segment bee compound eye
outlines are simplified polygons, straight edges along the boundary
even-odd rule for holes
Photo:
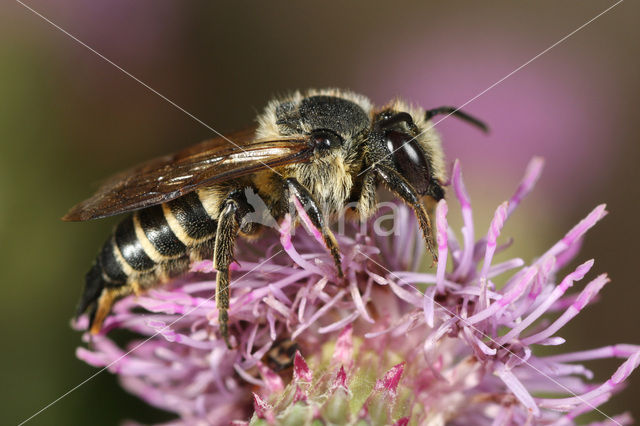
[[[419,194],[423,195],[428,191],[430,172],[428,163],[425,155],[415,138],[408,134],[394,130],[387,130],[384,135],[386,146],[390,153],[397,169],[403,176],[416,190]]]
[[[311,139],[316,149],[321,150],[327,150],[338,146],[341,144],[342,140],[340,136],[330,131],[322,130],[314,130],[311,135]]]

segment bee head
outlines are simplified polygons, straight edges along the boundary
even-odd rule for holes
[[[382,159],[378,160],[395,169],[412,185],[419,195],[428,195],[438,200],[444,198],[444,191],[434,169],[433,158],[433,153],[429,154],[420,142],[420,138],[424,135],[426,129],[421,129],[414,121],[412,115],[407,112],[402,111],[384,110],[373,121],[371,140],[378,145],[378,149],[373,151],[383,155]]]

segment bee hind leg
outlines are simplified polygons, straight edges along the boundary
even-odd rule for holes
[[[94,335],[100,332],[103,323],[110,311],[113,304],[118,298],[128,294],[126,286],[109,282],[104,278],[102,268],[97,261],[85,276],[85,286],[79,303],[76,312],[76,318],[88,311],[88,330]]]
[[[316,202],[307,189],[294,178],[287,178],[286,183],[289,193],[295,197],[300,203],[310,219],[313,226],[321,232],[322,238],[326,246],[329,250],[332,256],[337,269],[339,278],[343,278],[343,273],[341,263],[340,251],[336,240],[332,232],[326,224],[323,215]]]
[[[220,332],[229,349],[233,349],[229,339],[228,320],[228,314],[230,294],[230,272],[229,268],[233,260],[234,245],[240,230],[243,218],[253,209],[247,201],[245,196],[241,191],[237,190],[231,193],[223,203],[221,212],[218,218],[218,222],[216,234],[213,261],[214,259],[214,267],[217,271],[216,280],[216,305],[219,312],[218,316]]]
[[[91,334],[95,335],[99,333],[105,320],[111,309],[116,299],[116,294],[117,290],[108,288],[104,288],[96,303],[93,307],[90,313],[90,322],[89,329]]]
[[[88,310],[90,306],[94,305],[89,316],[90,322],[89,326],[91,326],[91,322],[96,310],[95,305],[106,283],[102,276],[102,270],[99,264],[96,261],[85,277],[85,284],[81,298],[76,310],[76,319]]]

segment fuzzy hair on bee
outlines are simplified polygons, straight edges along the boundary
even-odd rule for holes
[[[437,114],[453,115],[486,130],[482,122],[453,107],[425,110],[397,99],[382,107],[375,107],[366,97],[346,90],[325,89],[300,92],[271,101],[257,120],[257,128],[203,142],[180,152],[153,160],[116,175],[105,183],[92,197],[73,207],[63,220],[81,221],[130,212],[106,242],[85,279],[85,287],[78,308],[78,315],[88,311],[91,333],[98,333],[114,302],[123,296],[137,294],[187,272],[193,261],[212,259],[216,270],[216,302],[219,312],[220,336],[232,347],[228,323],[230,268],[237,237],[257,238],[266,227],[274,226],[290,212],[293,202],[304,209],[311,223],[319,232],[334,261],[338,279],[342,278],[340,251],[329,225],[332,218],[345,214],[364,220],[376,212],[378,187],[383,185],[412,208],[417,217],[427,247],[435,259],[432,227],[423,200],[437,201],[444,197],[444,156],[439,136],[430,121]]]

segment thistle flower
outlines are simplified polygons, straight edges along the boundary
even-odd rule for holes
[[[561,345],[565,340],[555,334],[593,300],[609,281],[603,273],[571,293],[566,292],[593,268],[593,259],[564,274],[563,269],[576,256],[585,233],[607,214],[604,205],[598,206],[548,250],[529,264],[516,257],[496,264],[493,257],[510,245],[497,243],[505,221],[533,187],[542,170],[542,161],[534,158],[514,196],[497,208],[487,233],[475,242],[471,203],[464,186],[459,163],[454,163],[452,185],[464,219],[460,240],[447,223],[448,204],[443,199],[435,209],[439,260],[433,272],[418,271],[425,251],[413,214],[405,206],[393,205],[394,233],[382,232],[383,211],[360,231],[352,224],[337,238],[343,254],[344,283],[337,279],[332,260],[315,233],[293,232],[292,218],[287,216],[277,232],[262,237],[259,246],[240,241],[232,284],[230,323],[235,331],[236,349],[231,351],[216,337],[218,315],[212,296],[216,285],[210,261],[194,264],[192,275],[173,285],[119,301],[105,324],[104,333],[93,337],[92,349],[78,348],[77,357],[92,365],[106,368],[118,375],[124,388],[154,406],[176,413],[180,417],[170,424],[227,424],[231,421],[255,424],[309,424],[318,419],[337,424],[371,423],[376,424],[573,424],[576,417],[596,409],[622,388],[624,381],[640,362],[640,345],[619,345],[554,355],[537,355],[539,347]],[[293,369],[276,372],[267,361],[269,351],[285,338],[298,346]],[[593,374],[582,362],[611,356],[625,360],[605,383],[592,383]],[[106,333],[119,328],[145,336],[120,347]],[[630,423],[629,414],[611,417],[601,412],[607,423]],[[503,287],[495,284],[502,276],[507,280]],[[306,224],[304,211],[297,211]]]

